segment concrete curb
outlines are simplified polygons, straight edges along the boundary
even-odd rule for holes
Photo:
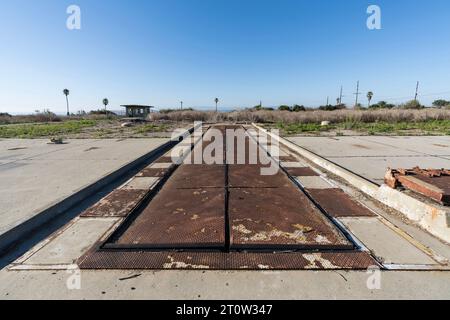
[[[119,178],[127,172],[136,168],[144,163],[156,155],[176,145],[187,132],[192,133],[196,127],[194,127],[176,137],[170,140],[144,155],[125,165],[113,172],[108,174],[99,180],[87,186],[80,189],[70,196],[62,200],[52,204],[48,207],[33,217],[25,221],[13,228],[0,235],[0,255],[2,255],[19,242],[23,238],[34,231],[65,212],[80,202],[93,195],[101,189]]]
[[[447,223],[448,216],[450,215],[450,210],[437,206],[430,205],[425,203],[397,190],[392,189],[385,185],[379,186],[327,160],[285,139],[267,131],[267,130],[253,123],[254,127],[266,133],[270,136],[315,164],[323,168],[344,179],[353,186],[375,199],[388,206],[402,213],[409,219],[417,223],[426,230],[435,236],[450,244],[450,229]]]

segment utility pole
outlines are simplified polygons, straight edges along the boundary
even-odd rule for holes
[[[417,102],[418,95],[419,85],[419,81],[417,81],[415,95],[414,101]]]
[[[181,109],[182,111],[183,109],[183,101],[180,101]]]
[[[358,105],[358,100],[360,92],[359,91],[359,79],[357,82],[357,87],[355,95],[356,95],[355,106],[356,108]]]
[[[341,86],[339,100],[339,105],[343,104],[342,103],[343,91],[343,86]]]
[[[329,96],[327,96],[327,101],[326,106],[330,105],[329,104]]]

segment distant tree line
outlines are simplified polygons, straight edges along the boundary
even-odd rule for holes
[[[412,100],[398,105],[384,101],[380,101],[376,103],[370,104],[366,107],[364,107],[360,104],[356,105],[354,109],[361,110],[366,110],[389,109],[422,109],[426,107],[416,100]],[[280,111],[298,112],[312,110],[315,108],[308,108],[302,105],[296,104],[292,106],[286,105],[281,105],[276,109]],[[338,104],[334,105],[331,104],[327,105],[322,105],[317,109],[324,111],[330,111],[348,109],[347,105],[343,104]],[[440,99],[433,102],[433,107],[440,108],[450,108],[450,101]],[[276,108],[269,108],[259,105],[252,108],[254,110],[263,110],[272,111]],[[369,102],[373,94],[367,96],[370,96]]]
[[[159,112],[163,114],[168,114],[173,112],[182,111],[194,111],[194,109],[189,107],[190,108],[183,108],[182,110],[178,109],[160,109]]]
[[[433,106],[441,108],[442,107],[450,107],[450,101],[445,100],[441,99],[437,100],[436,99],[433,103]]]
[[[306,111],[306,110],[305,106],[301,105],[294,104],[296,105],[292,106],[282,105],[278,108],[278,110],[283,111],[298,112],[302,111]]]
[[[93,110],[88,113],[91,115],[101,115],[116,116],[117,114],[109,110],[103,109],[99,109],[97,110]]]

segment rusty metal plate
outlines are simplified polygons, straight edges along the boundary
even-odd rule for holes
[[[225,163],[226,150],[223,142],[222,146],[214,146],[214,138],[213,141],[208,141],[202,140],[202,142],[196,145],[192,151],[188,156],[188,160],[184,163],[191,164],[203,165],[212,164],[209,162],[207,163],[204,156],[212,157],[207,161],[214,161],[213,165],[214,164],[220,165]],[[220,151],[222,155],[216,153]]]
[[[368,217],[377,216],[371,211],[362,205],[358,202],[351,199],[345,192],[340,189],[307,189],[307,191],[318,204],[333,217]]]
[[[264,151],[260,155],[258,145],[247,135],[241,126],[214,126],[213,129],[219,130],[222,134],[223,149],[220,149],[224,156],[219,158],[215,164],[224,164],[226,159],[231,164],[238,164],[238,152],[242,152],[242,156],[244,159],[241,164],[264,164],[268,163],[263,161],[263,156],[265,161],[269,160]],[[189,159],[189,164],[207,164],[199,155],[207,154],[214,158],[217,150],[211,148],[207,149],[209,145],[215,143],[213,138],[211,142],[203,139],[201,143],[196,145],[193,151],[188,157]],[[238,133],[238,137],[236,137],[232,140],[227,138],[225,133],[227,129],[241,129]],[[254,163],[250,162],[250,155],[254,156]],[[232,149],[235,151],[227,155],[227,150],[231,150]],[[209,137],[209,133],[207,132],[203,138]],[[250,148],[251,144],[254,148],[254,150]],[[257,150],[257,154],[255,154],[255,150]],[[233,158],[230,157],[232,153]]]
[[[208,270],[366,270],[371,266],[382,266],[366,252],[351,251],[319,253],[315,252],[307,253],[244,253],[233,252],[229,253],[213,252],[144,252],[130,251],[126,252],[108,251],[88,252],[76,262],[81,269],[97,269],[150,270],[175,269]]]
[[[228,164],[238,164],[267,165],[270,158],[264,150],[254,141],[248,135],[241,137],[235,137],[233,141],[227,141],[227,150],[226,159]],[[240,142],[245,139],[244,143]]]
[[[225,189],[185,189],[163,188],[122,234],[117,236],[116,244],[123,245],[145,247],[167,247],[172,248],[183,247],[224,247],[225,237],[225,211],[224,207]]]
[[[228,165],[229,188],[264,188],[287,187],[293,184],[291,181],[282,170],[278,168],[275,175],[262,175],[261,169],[264,167],[260,165]]]
[[[167,184],[168,188],[184,189],[203,188],[225,188],[225,173],[226,175],[225,165],[181,165],[170,178]]]
[[[121,189],[117,189],[98,202],[88,209],[81,214],[81,217],[126,217],[143,199],[148,192],[148,190],[137,190],[133,189],[127,190]]]
[[[290,176],[296,177],[305,176],[319,176],[319,174],[309,167],[298,167],[296,168],[286,168],[286,170]]]
[[[273,189],[231,189],[229,197],[229,210],[232,248],[250,248],[254,247],[263,248],[288,248],[292,247],[300,249],[322,249],[326,248],[339,249],[350,249],[354,247],[336,227],[314,205],[303,192],[293,186]]]

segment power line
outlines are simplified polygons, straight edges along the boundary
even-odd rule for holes
[[[448,92],[433,93],[427,94],[420,94],[419,96],[425,97],[426,96],[433,96],[446,94],[450,94],[450,91],[446,91]]]
[[[379,97],[379,99],[384,100],[395,100],[410,99],[410,96],[401,96],[403,97],[397,96],[398,97],[390,96],[381,96],[383,97]],[[446,94],[450,94],[450,91],[435,93],[418,94],[418,97],[422,97],[437,96]]]

